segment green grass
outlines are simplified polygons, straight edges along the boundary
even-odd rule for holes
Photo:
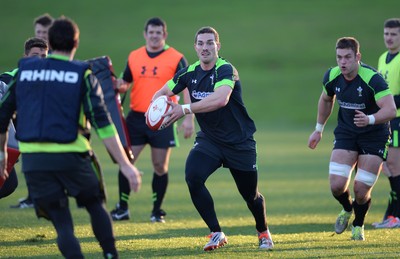
[[[38,1],[2,0],[0,73],[15,68],[23,50],[23,42],[33,34],[33,18],[47,11],[54,16],[66,15],[77,22],[81,30],[80,45],[76,58],[83,60],[104,55],[110,55],[117,75],[123,70],[128,53],[144,43],[142,32],[145,20],[153,16],[161,16],[167,21],[169,34],[167,42],[184,53],[190,63],[196,60],[192,39],[199,26],[212,25],[220,32],[222,44],[221,55],[231,61],[239,71],[242,82],[244,98],[249,112],[259,126],[255,137],[258,141],[260,190],[267,198],[268,219],[276,247],[273,252],[257,251],[253,219],[239,195],[227,170],[221,169],[210,178],[208,185],[215,199],[216,209],[222,226],[229,239],[229,245],[212,253],[202,252],[208,230],[193,207],[184,180],[184,162],[193,140],[181,140],[182,147],[173,151],[170,166],[170,184],[164,207],[168,213],[166,225],[149,224],[151,205],[151,169],[148,147],[144,152],[137,165],[145,173],[141,192],[130,197],[132,221],[116,222],[114,227],[121,258],[149,258],[162,257],[193,258],[209,257],[232,258],[332,258],[399,258],[400,229],[374,230],[370,223],[380,220],[386,207],[389,185],[385,176],[381,176],[373,192],[373,203],[366,220],[366,241],[361,243],[349,241],[349,232],[333,236],[333,225],[340,208],[330,194],[327,173],[332,139],[331,128],[335,123],[335,114],[330,118],[324,138],[317,150],[311,151],[306,147],[309,134],[315,124],[317,101],[321,91],[321,80],[326,68],[335,65],[334,47],[337,37],[354,35],[361,43],[362,60],[372,66],[376,65],[378,57],[384,50],[382,27],[386,18],[399,16],[399,0],[364,1],[278,0],[206,0],[202,1],[164,0],[143,1],[121,0],[70,0],[66,1],[44,0]],[[0,258],[61,258],[55,243],[55,233],[50,223],[44,220],[37,220],[32,210],[12,210],[7,207],[26,195],[26,186],[19,170],[20,186],[12,196],[0,200]],[[101,253],[91,231],[87,213],[76,208],[72,199],[70,204],[76,226],[75,230],[87,258],[99,258]],[[95,139],[94,144],[104,169],[109,198],[106,209],[111,210],[117,201],[117,169],[103,149]]]
[[[380,220],[386,206],[388,190],[388,181],[382,174],[373,191],[373,203],[365,222],[366,242],[355,242],[350,240],[350,230],[338,236],[333,234],[333,224],[339,211],[340,207],[330,194],[327,173],[332,137],[328,129],[318,150],[309,150],[306,146],[309,130],[300,128],[295,131],[270,129],[260,131],[255,135],[258,141],[259,163],[259,189],[266,197],[268,221],[276,245],[273,252],[258,251],[253,218],[237,191],[232,178],[226,169],[220,169],[208,180],[207,184],[214,198],[217,212],[222,226],[229,239],[229,245],[210,253],[203,252],[202,248],[207,241],[208,230],[192,204],[184,179],[184,162],[193,140],[181,140],[182,146],[178,149],[174,149],[170,167],[170,183],[164,207],[168,214],[166,224],[153,224],[148,221],[151,208],[151,173],[149,149],[145,149],[138,163],[138,167],[145,172],[141,192],[131,195],[130,206],[132,220],[117,222],[113,225],[121,258],[158,258],[163,257],[186,258],[210,258],[216,256],[223,258],[330,258],[334,257],[365,258],[398,258],[400,254],[398,247],[400,240],[400,229],[384,230],[374,230],[370,223]],[[37,220],[32,209],[16,210],[7,207],[26,194],[22,174],[18,172],[21,185],[13,195],[0,201],[1,220],[0,225],[0,258],[60,258],[55,242],[56,235],[51,223],[44,220]],[[75,231],[87,258],[99,258],[101,254],[100,248],[93,236],[86,211],[76,208],[75,202],[71,199],[70,204],[75,224]],[[110,160],[103,147],[94,139],[95,149],[103,165],[108,193],[107,209],[111,210],[117,201],[117,181],[116,166]]]

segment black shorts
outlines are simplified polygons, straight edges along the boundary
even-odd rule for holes
[[[341,149],[355,151],[361,155],[366,154],[376,155],[380,157],[384,160],[386,160],[387,154],[390,138],[389,134],[383,134],[379,132],[373,131],[375,132],[359,133],[345,132],[343,131],[335,130],[335,134],[334,145],[333,149]]]
[[[30,154],[22,154],[23,169],[31,197],[35,200],[43,198],[56,197],[62,197],[66,195],[75,197],[82,193],[90,192],[95,197],[101,197],[100,188],[101,184],[97,173],[92,166],[92,159],[88,153],[34,153]]]
[[[390,121],[391,134],[391,138],[390,145],[388,146],[398,148],[400,144],[399,134],[400,132],[400,117],[398,117]]]
[[[220,161],[223,167],[234,169],[242,171],[257,171],[257,156],[256,143],[254,139],[250,139],[245,142],[238,145],[223,145],[215,142],[210,139],[203,134],[199,134],[196,138],[193,148],[194,151],[199,151],[204,153]]]
[[[131,145],[143,145],[148,144],[152,147],[157,148],[167,148],[172,147],[179,146],[179,142],[177,136],[176,123],[175,123],[169,127],[159,131],[153,131],[146,125],[144,113],[136,112],[131,110],[126,118],[126,122],[130,139]]]

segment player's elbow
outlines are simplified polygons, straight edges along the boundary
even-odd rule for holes
[[[390,118],[389,120],[391,120],[395,118],[396,118],[397,112],[397,111],[396,107],[392,107],[390,110],[389,114]]]
[[[218,100],[215,104],[215,106],[217,109],[222,108],[226,106],[229,100],[221,99],[222,100]]]

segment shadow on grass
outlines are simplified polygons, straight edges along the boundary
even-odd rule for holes
[[[116,235],[117,242],[125,243],[120,251],[121,258],[138,258],[163,257],[191,257],[196,258],[208,255],[213,255],[228,258],[235,252],[235,257],[244,258],[250,254],[257,257],[265,257],[266,255],[274,257],[282,253],[310,253],[310,259],[317,254],[317,258],[323,258],[336,257],[338,249],[342,257],[351,257],[355,255],[352,249],[358,244],[362,244],[363,249],[362,254],[368,256],[376,256],[376,258],[383,256],[400,255],[396,253],[389,253],[385,252],[385,245],[381,246],[380,251],[368,251],[378,246],[373,242],[358,242],[350,241],[349,231],[343,234],[349,237],[343,238],[333,233],[333,224],[301,224],[281,225],[271,226],[272,235],[275,236],[275,247],[274,251],[267,252],[258,250],[255,229],[253,225],[230,226],[224,227],[223,231],[230,237],[234,240],[245,238],[244,236],[254,236],[254,238],[248,238],[246,242],[238,242],[232,241],[225,247],[209,253],[203,252],[202,247],[207,241],[206,235],[209,234],[206,227],[190,227],[181,229],[169,228],[169,224],[160,224],[160,228],[153,233],[144,233],[128,235]],[[57,241],[53,238],[48,238],[43,234],[38,234],[23,241],[8,242],[0,241],[0,247],[31,246],[37,249],[42,249],[44,253],[40,256],[28,256],[25,258],[55,258],[54,254],[46,254],[46,245],[54,245]],[[170,247],[163,245],[162,250],[157,244],[157,242],[180,242],[172,240],[181,238],[187,238],[191,240],[190,245],[186,247],[181,247],[173,245]],[[80,244],[97,242],[94,237],[79,237]],[[289,242],[278,235],[299,234],[299,238],[290,238]],[[85,253],[86,258],[97,258],[101,253],[100,247],[97,253]],[[128,245],[130,240],[133,246]],[[303,233],[316,233],[310,235]],[[153,228],[154,224],[149,223]],[[356,254],[360,255],[360,250]],[[130,225],[134,228],[135,224]]]

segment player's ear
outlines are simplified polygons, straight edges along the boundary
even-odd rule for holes
[[[74,48],[78,48],[79,44],[79,39],[75,39],[77,40],[74,40]]]
[[[361,53],[357,53],[356,56],[356,60],[359,62],[361,59],[361,55],[362,57]]]

